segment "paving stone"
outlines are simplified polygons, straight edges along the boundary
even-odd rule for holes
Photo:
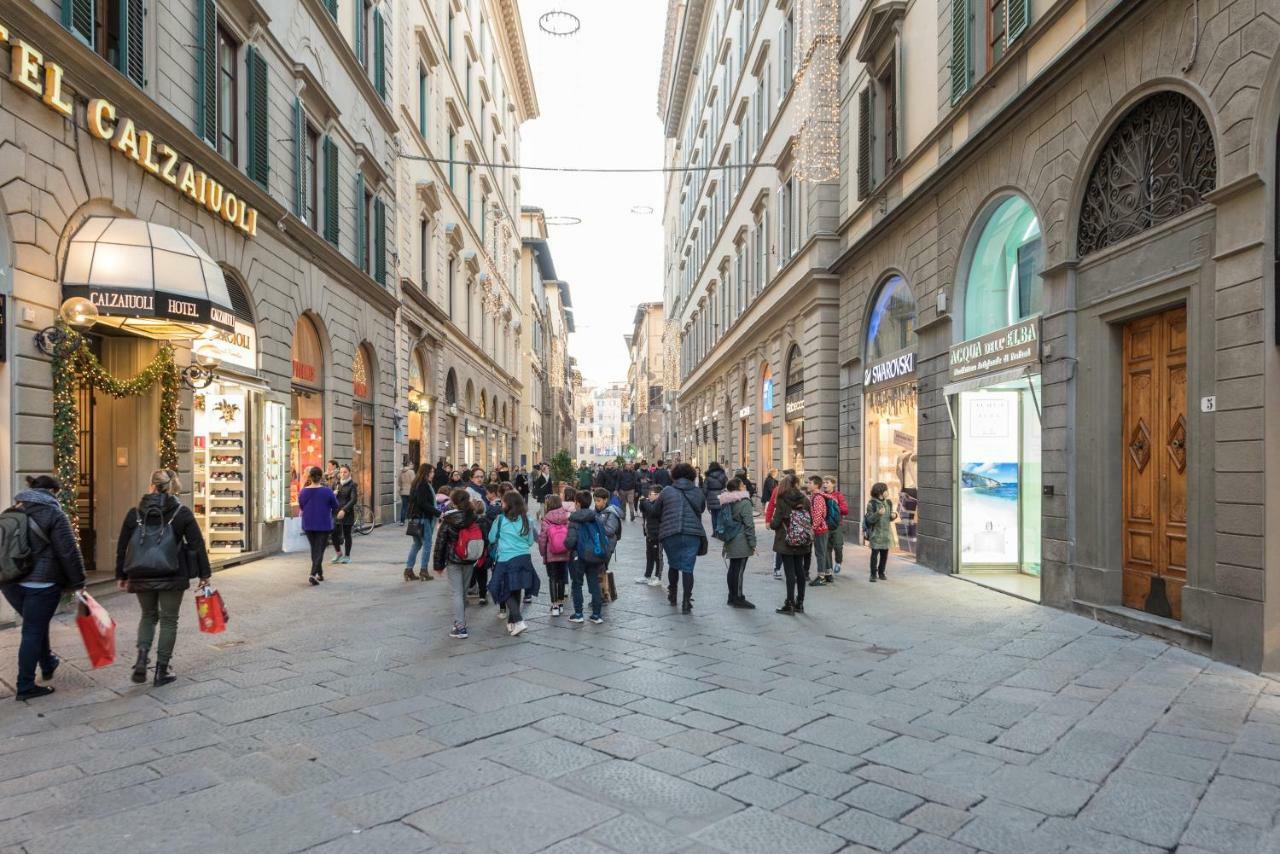
[[[861,757],[870,762],[896,768],[910,773],[921,774],[933,766],[953,756],[956,751],[944,745],[907,736],[900,736],[863,753]]]
[[[822,829],[878,851],[892,851],[902,845],[915,834],[916,830],[877,815],[857,809],[850,809],[840,816],[822,825]]]
[[[595,684],[632,693],[640,697],[648,697],[671,702],[707,691],[709,686],[701,682],[667,674],[636,669],[630,669],[616,672],[592,679]]]
[[[852,772],[862,778],[915,795],[925,800],[934,801],[959,809],[967,809],[981,800],[982,796],[971,790],[965,790],[903,772],[898,770],[877,765],[865,765]]]
[[[694,834],[695,839],[722,851],[746,854],[777,854],[784,851],[788,854],[829,854],[844,848],[844,841],[839,837],[783,816],[752,807],[722,820]]]
[[[431,740],[450,746],[457,746],[522,727],[548,716],[547,712],[533,704],[526,704],[515,706],[510,706],[499,710],[428,728],[425,733]]]
[[[677,748],[698,755],[705,755],[735,743],[730,739],[712,732],[691,729],[659,740],[662,745]]]
[[[892,733],[861,723],[834,716],[829,716],[803,726],[791,733],[792,737],[834,750],[855,755],[860,754],[894,738]]]
[[[560,786],[608,803],[660,825],[673,832],[688,833],[739,810],[738,803],[726,796],[670,775],[663,774],[635,763],[616,760],[592,766],[561,781]]]
[[[804,724],[822,717],[822,713],[807,709],[802,709],[774,700],[721,688],[683,698],[680,703],[699,710],[777,733],[787,734]]]
[[[1198,846],[1206,850],[1232,854],[1240,852],[1265,851],[1265,838],[1263,830],[1252,825],[1235,822],[1209,815],[1197,814],[1191,821],[1182,836],[1179,845],[1179,850],[1186,845]]]
[[[604,737],[611,734],[614,730],[578,718],[566,715],[554,715],[540,720],[533,725],[536,729],[562,739],[582,743],[590,740]]]
[[[945,838],[953,835],[971,819],[970,813],[934,803],[924,803],[901,819],[902,823],[934,835]]]
[[[638,854],[665,854],[684,848],[688,843],[684,838],[652,823],[630,815],[622,814],[599,824],[587,834],[589,838],[608,846],[610,850]],[[566,851],[575,850],[566,846]]]
[[[721,732],[738,725],[733,721],[721,717],[696,710],[692,711],[686,710],[684,714],[676,716],[672,721],[683,726],[711,732]]]
[[[412,827],[401,823],[390,823],[367,830],[361,830],[311,849],[311,854],[415,854],[433,849],[434,842],[431,838]]]
[[[631,714],[609,720],[608,724],[612,729],[641,737],[653,741],[685,731],[685,727],[660,719],[641,714]]]
[[[691,770],[708,764],[708,759],[674,748],[662,748],[642,755],[636,760],[646,766],[665,773],[680,776]]]
[[[548,671],[577,680],[586,681],[611,673],[626,670],[628,666],[609,661],[589,652],[548,651],[540,652],[529,659],[529,663],[539,669]]]
[[[1265,829],[1271,826],[1280,807],[1280,780],[1270,784],[1219,775],[1210,784],[1199,805],[1198,813],[1256,826]]]
[[[1130,770],[1141,771],[1156,775],[1167,776],[1190,782],[1207,785],[1218,769],[1218,761],[1200,758],[1170,751],[1165,745],[1149,745],[1144,742],[1126,757],[1123,767]]]
[[[506,765],[525,774],[548,780],[576,771],[589,765],[608,760],[608,755],[568,741],[549,737],[532,743],[520,743],[507,750],[492,756],[492,761]]]
[[[847,807],[839,802],[811,794],[804,794],[779,808],[775,812],[812,826],[817,827],[845,811]]]
[[[776,777],[777,781],[826,798],[838,798],[858,784],[858,779],[847,774],[815,764],[803,764]]]
[[[720,733],[726,737],[777,753],[782,753],[799,744],[797,740],[789,737],[748,725],[739,725]]]
[[[607,736],[586,742],[586,746],[618,758],[632,760],[644,754],[659,749],[660,745],[652,741],[625,733],[613,733]]]
[[[866,782],[841,797],[841,802],[890,819],[899,819],[922,804],[922,799],[904,792],[872,782]]]
[[[719,763],[710,763],[679,775],[686,780],[708,788],[716,788],[731,780],[749,773],[738,767]]]
[[[787,755],[805,762],[822,766],[843,773],[847,773],[865,763],[861,758],[813,744],[802,743],[788,751]]]
[[[616,705],[586,697],[573,695],[556,695],[537,700],[530,705],[554,715],[566,715],[597,724],[604,724],[614,719],[622,717],[627,713]]]
[[[1276,760],[1230,752],[1218,768],[1219,774],[1266,783],[1275,783],[1280,781],[1280,760]]]
[[[1201,787],[1181,781],[1122,769],[1113,774],[1081,814],[1081,820],[1095,829],[1124,836],[1162,848],[1173,848],[1195,809],[1201,792]]]
[[[981,790],[992,796],[1048,815],[1073,816],[1088,802],[1095,792],[1095,786],[1089,782],[1056,775],[1032,768],[1006,766],[991,776]]]
[[[777,808],[801,795],[802,791],[769,779],[748,773],[721,786],[718,791],[744,803],[771,810]]]
[[[563,693],[555,689],[535,684],[519,679],[495,679],[442,691],[435,694],[436,698],[450,704],[460,706],[476,712],[492,712],[505,707],[529,703],[548,696],[557,696]]]
[[[1161,854],[1164,849],[1154,847],[1120,835],[1100,831],[1090,827],[1077,820],[1054,817],[1044,821],[1036,831],[1037,835],[1067,844],[1069,852],[1087,852],[1101,854]]]
[[[1067,850],[1066,842],[1051,839],[1043,835],[1016,825],[984,817],[977,817],[954,835],[953,840],[976,849],[993,854],[1054,854]]]
[[[707,759],[733,765],[760,776],[771,778],[800,764],[799,760],[748,744],[733,744],[707,755]]]
[[[898,850],[902,854],[970,854],[975,849],[954,841],[927,833],[919,833]]]

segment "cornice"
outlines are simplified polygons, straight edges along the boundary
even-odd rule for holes
[[[519,97],[522,115],[521,123],[538,118],[540,113],[523,29],[516,0],[497,0],[505,36],[504,41],[511,51],[514,68],[518,84],[515,89]]]

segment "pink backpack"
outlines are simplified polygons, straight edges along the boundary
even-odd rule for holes
[[[559,524],[543,521],[547,528],[547,560],[559,561],[568,559],[569,555],[566,540],[568,528],[568,524]]]

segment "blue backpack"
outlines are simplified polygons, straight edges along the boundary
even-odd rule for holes
[[[607,538],[602,526],[598,520],[593,519],[589,522],[579,524],[575,549],[578,559],[586,564],[604,564],[607,554]]]
[[[825,498],[826,508],[826,523],[829,531],[834,531],[841,525],[842,517],[838,503],[834,498],[828,497]]]
[[[719,514],[713,532],[715,538],[725,543],[732,541],[742,533],[743,525],[732,515],[732,506],[723,506]]]

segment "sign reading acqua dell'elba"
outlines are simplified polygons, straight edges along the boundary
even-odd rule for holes
[[[171,185],[195,203],[205,208],[251,238],[257,234],[258,211],[225,189],[222,185],[191,162],[181,159],[177,151],[155,137],[152,132],[137,127],[131,118],[119,115],[117,107],[105,99],[91,97],[81,92],[87,98],[86,123],[89,133],[110,145],[139,167]],[[9,78],[15,85],[41,100],[46,106],[65,117],[75,119],[75,106],[64,83],[64,70],[61,65],[45,59],[41,51],[21,38],[11,38],[7,26],[0,22],[0,42],[10,46]]]
[[[982,376],[1020,366],[1039,363],[1041,356],[1041,317],[1037,315],[1009,326],[950,347],[949,355],[949,379],[953,382]]]

